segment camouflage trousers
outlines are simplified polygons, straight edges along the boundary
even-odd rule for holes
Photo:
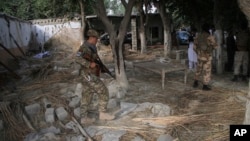
[[[212,61],[212,56],[208,56],[210,57],[206,60],[200,60],[198,57],[197,67],[195,75],[195,81],[196,79],[197,81],[202,74],[203,79],[203,83],[204,85],[208,85],[208,83],[209,83],[211,79]]]
[[[88,75],[82,75],[83,83],[83,89],[81,102],[80,107],[80,111],[81,117],[86,117],[88,113],[88,110],[91,109],[91,105],[98,105],[98,111],[101,112],[105,112],[107,108],[107,104],[109,99],[109,95],[107,87],[105,85],[100,78],[92,74]],[[97,97],[97,101],[94,101],[93,98],[95,94]],[[96,102],[98,103],[95,103]]]
[[[240,74],[240,70],[241,64],[243,69],[243,70],[242,74],[245,75],[247,75],[248,67],[248,59],[249,61],[248,52],[246,51],[236,51],[234,59],[234,75],[238,75]]]

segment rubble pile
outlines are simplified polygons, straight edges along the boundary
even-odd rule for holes
[[[106,141],[115,141],[130,140],[135,141],[154,140],[158,137],[158,141],[163,141],[167,139],[171,141],[172,137],[165,135],[165,128],[160,125],[149,125],[158,129],[153,129],[149,130],[147,126],[139,124],[141,122],[130,120],[133,118],[167,116],[170,114],[170,106],[157,103],[146,103],[138,104],[122,102],[122,99],[126,96],[126,92],[121,89],[114,79],[106,75],[100,75],[109,90],[109,98],[108,108],[116,117],[115,121],[105,122],[100,121],[90,126],[84,126],[80,124],[80,104],[82,93],[85,87],[79,76],[79,72],[80,66],[74,62],[75,51],[79,44],[66,42],[70,40],[68,36],[64,39],[61,34],[60,39],[54,38],[45,44],[48,54],[39,58],[35,58],[34,56],[24,57],[19,60],[20,69],[15,73],[22,78],[18,80],[12,79],[9,87],[7,87],[0,92],[0,132],[1,140],[8,141],[18,140],[33,141],[80,141],[89,140]],[[110,49],[101,51],[101,57],[110,56],[105,53],[111,53]],[[112,58],[106,58],[105,62],[112,62]],[[95,108],[94,109],[93,115],[97,115]],[[90,107],[97,107],[96,104]],[[153,130],[154,136],[151,135]],[[94,94],[94,101],[96,99]],[[145,133],[149,135],[144,136]],[[139,115],[136,113],[142,113]]]

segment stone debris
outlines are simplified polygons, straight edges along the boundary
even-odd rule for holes
[[[57,117],[60,121],[62,121],[66,119],[68,115],[68,112],[63,108],[65,107],[60,107],[55,110]]]
[[[34,104],[30,104],[32,105],[25,106],[25,110],[27,114],[31,117],[32,117],[40,112],[41,109],[40,104],[36,103]]]
[[[83,87],[82,83],[78,83],[76,87],[74,95],[79,97],[81,100],[82,96]]]
[[[119,141],[120,137],[125,134],[126,134],[126,131],[110,131],[104,134],[103,135],[102,141]]]
[[[17,93],[9,92],[3,93],[12,100],[16,98],[18,94],[22,93],[22,100],[25,104],[24,109],[32,125],[35,129],[35,131],[31,132],[25,136],[24,141],[84,141],[89,139],[83,135],[76,123],[72,118],[76,119],[80,124],[80,103],[85,86],[84,85],[79,77],[79,72],[80,66],[73,61],[72,56],[74,51],[75,50],[65,45],[57,45],[51,53],[51,56],[37,60],[31,59],[21,60],[20,63],[24,64],[18,72],[21,77],[22,75],[21,83],[25,84]],[[130,124],[120,128],[119,124],[124,124],[123,118],[129,123],[133,124],[130,116],[136,117],[138,112],[142,113],[150,111],[151,112],[141,116],[153,117],[162,116],[168,116],[170,113],[170,107],[160,103],[131,103],[122,101],[125,96],[128,93],[120,87],[116,81],[106,75],[101,75],[101,79],[107,87],[109,92],[109,96],[108,109],[115,114],[116,119],[112,121],[98,121],[92,126],[85,126],[81,125],[83,130],[85,130],[90,137],[95,138],[99,137],[103,141],[119,141],[124,135],[129,134],[135,130],[140,129],[140,127],[128,130],[122,128],[130,128]],[[147,141],[142,136],[138,136],[136,130],[134,136],[131,140],[134,141]],[[0,114],[0,131],[5,133],[5,122]],[[139,88],[139,92],[145,93],[149,90],[148,86],[143,86]],[[93,92],[93,100],[97,101],[97,95]],[[142,130],[153,127],[143,125]],[[108,125],[114,123],[118,123],[117,126]],[[139,122],[137,126],[142,126]],[[95,115],[97,110],[92,113]],[[34,80],[34,84],[30,83]],[[94,105],[92,106],[96,107],[99,105]],[[113,111],[111,110],[118,110],[119,111]],[[21,121],[23,119],[17,119]]]
[[[53,126],[52,126],[44,129],[42,129],[38,132],[31,133],[26,136],[24,140],[25,141],[60,141],[60,137],[57,135],[61,133],[60,129],[57,128]]]
[[[147,102],[139,104],[137,108],[136,107],[135,112],[139,112],[144,111],[150,109],[153,114],[151,115],[155,117],[160,117],[169,116],[171,112],[171,108],[167,105],[159,103],[152,103]]]
[[[47,108],[51,108],[51,106],[52,106],[50,101],[46,98],[43,98],[43,101],[45,109]]]
[[[77,135],[79,136],[68,136],[66,137],[66,141],[84,141],[87,139],[85,138],[81,135]]]
[[[124,116],[135,110],[137,108],[137,104],[129,103],[125,102],[121,102],[120,106],[121,108],[120,109],[116,114],[116,118]]]
[[[74,112],[74,116],[77,118],[80,118],[80,107],[76,107],[78,108],[75,108],[73,112]]]
[[[77,127],[76,123],[72,121],[68,122],[65,126],[66,130],[67,129],[73,130],[75,133],[79,133],[79,129]]]
[[[76,96],[77,97],[73,97],[69,103],[69,107],[74,108],[80,105],[80,97]]]
[[[146,141],[144,139],[139,136],[136,136],[135,138],[130,141]]]
[[[47,123],[51,123],[55,122],[55,114],[54,110],[55,112],[54,108],[47,108],[45,112],[45,120]]]
[[[174,141],[174,138],[172,136],[165,134],[164,135],[160,135],[158,139],[156,140],[159,141]]]

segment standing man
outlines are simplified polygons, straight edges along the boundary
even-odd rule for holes
[[[248,54],[249,42],[249,33],[247,28],[247,24],[242,24],[241,27],[241,29],[236,36],[236,49],[234,61],[234,76],[232,80],[233,82],[238,81],[238,79],[240,72],[240,68],[242,65],[242,79],[243,81],[247,81],[248,63],[249,58]]]
[[[81,107],[80,105],[81,113],[81,123],[84,124],[94,122],[94,119],[92,119],[87,116],[89,107],[92,101],[93,97],[95,93],[98,95],[98,103],[99,119],[102,120],[110,120],[114,119],[114,116],[107,113],[106,114],[107,109],[107,105],[109,98],[109,93],[107,88],[104,83],[103,83],[99,77],[101,71],[99,65],[95,63],[95,60],[99,58],[98,57],[96,45],[97,41],[98,41],[99,35],[95,30],[91,29],[87,31],[87,41],[84,42],[80,47],[77,53],[76,62],[80,64],[82,67],[80,74],[81,73],[85,88],[82,94]]]
[[[212,55],[213,49],[217,48],[218,47],[214,36],[210,32],[209,26],[208,24],[204,24],[203,26],[202,24],[202,31],[195,40],[194,50],[196,51],[198,58],[197,70],[196,70],[193,87],[197,89],[198,85],[199,76],[202,75],[203,79],[203,87],[202,89],[207,91],[212,89],[208,86],[208,85],[211,79],[212,60]]]
[[[194,28],[190,28],[192,29],[189,37],[189,41],[188,56],[189,66],[189,70],[196,70],[197,64],[197,55],[195,51],[194,50],[194,40],[196,37],[196,29]]]

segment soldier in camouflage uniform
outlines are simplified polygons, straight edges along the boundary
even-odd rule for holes
[[[209,31],[209,26],[208,24],[204,24],[202,27],[202,31],[194,41],[195,45],[194,46],[194,50],[196,51],[198,59],[197,69],[195,75],[195,80],[193,86],[194,88],[198,87],[198,80],[200,75],[202,75],[203,79],[203,90],[211,90],[211,89],[208,85],[211,79],[212,58],[212,53],[213,49],[217,48],[217,44],[215,39],[213,35]]]
[[[98,66],[99,65],[95,63],[95,58],[96,60],[98,56],[97,53],[96,45],[99,36],[96,30],[90,29],[87,33],[87,41],[84,42],[80,47],[77,53],[76,62],[82,66],[82,68],[80,72],[83,80],[84,90],[82,95],[81,106],[80,105],[81,112],[81,116],[82,118],[80,123],[85,124],[93,122],[95,121],[87,116],[89,107],[93,99],[93,95],[97,93],[98,99],[99,119],[104,120],[110,120],[114,119],[114,116],[107,113],[106,114],[108,99],[109,101],[109,93],[107,88],[100,78],[99,77],[101,71],[100,70]]]
[[[249,58],[248,54],[249,46],[249,33],[247,29],[247,24],[242,24],[241,30],[236,36],[236,49],[234,61],[234,79],[233,77],[232,81],[238,81],[238,79],[240,72],[240,68],[242,65],[242,79],[243,81],[247,81],[248,63]]]

